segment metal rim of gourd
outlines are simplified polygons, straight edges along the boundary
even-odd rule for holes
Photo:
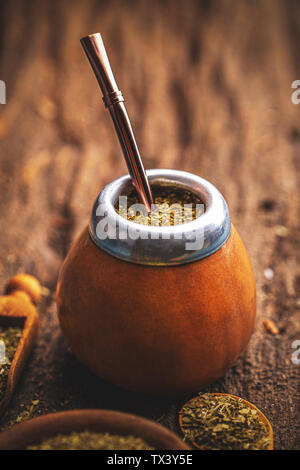
[[[152,226],[142,225],[128,220],[119,215],[115,209],[115,203],[120,195],[127,194],[132,185],[129,175],[121,176],[105,186],[95,201],[92,211],[89,226],[89,233],[92,240],[97,246],[113,256],[122,260],[138,264],[162,266],[178,265],[200,260],[214,253],[221,248],[230,236],[231,225],[228,208],[225,200],[216,187],[206,180],[196,175],[185,171],[164,169],[154,169],[146,171],[151,184],[187,189],[199,196],[205,206],[205,211],[200,217],[188,223],[171,226]],[[102,230],[105,226],[111,230],[106,232]]]

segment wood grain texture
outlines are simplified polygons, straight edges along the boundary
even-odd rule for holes
[[[300,77],[300,5],[298,0],[236,0],[95,1],[15,1],[2,3],[0,46],[0,78],[7,84],[7,104],[0,107],[0,280],[2,284],[17,271],[26,271],[36,275],[51,291],[41,309],[41,329],[38,343],[4,424],[21,412],[20,403],[28,404],[38,398],[37,413],[64,409],[100,407],[134,412],[157,419],[176,430],[176,413],[185,397],[174,400],[160,400],[129,393],[98,380],[80,366],[66,347],[57,323],[53,294],[59,267],[72,241],[86,223],[94,200],[105,183],[127,171],[108,115],[101,102],[96,82],[79,43],[80,36],[101,30],[119,87],[123,91],[146,168],[175,168],[194,172],[214,183],[224,195],[229,205],[231,217],[247,247],[257,280],[258,316],[256,331],[245,354],[223,379],[210,386],[208,390],[231,393],[251,401],[263,411],[274,427],[275,448],[300,448],[296,397],[299,386],[299,366],[291,363],[292,341],[299,339],[300,271],[299,235],[300,127],[299,120],[300,106],[291,103],[291,83]],[[281,332],[273,337],[263,329],[263,318],[273,319]],[[270,280],[265,279],[264,270],[271,267],[275,276]]]

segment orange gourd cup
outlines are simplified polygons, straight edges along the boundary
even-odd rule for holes
[[[126,195],[132,187],[130,177],[124,176],[107,185],[98,197],[93,208],[89,227],[84,230],[71,248],[60,271],[57,288],[58,315],[62,329],[74,353],[91,371],[108,381],[131,390],[160,395],[170,395],[195,391],[223,375],[246,347],[254,328],[256,307],[254,276],[246,250],[230,219],[227,205],[222,195],[210,182],[190,173],[172,170],[149,170],[147,174],[151,185],[157,185],[188,189],[199,196],[205,205],[205,212],[192,222],[168,227],[143,226],[127,220],[115,212],[114,205],[120,195]]]

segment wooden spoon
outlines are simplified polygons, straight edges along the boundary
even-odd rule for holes
[[[34,305],[41,299],[41,287],[36,278],[26,274],[19,274],[11,279],[6,288],[8,295],[0,296],[0,325],[5,327],[14,326],[18,326],[22,328],[22,333],[8,373],[6,390],[0,402],[0,416],[5,410],[9,403],[26,362],[34,344],[38,329],[38,313]]]
[[[254,405],[246,400],[231,394],[219,393],[214,393],[214,395],[219,396],[224,396],[231,397],[238,400],[242,400],[243,403],[256,411],[258,415],[261,422],[265,424],[268,430],[268,436],[270,441],[267,450],[273,450],[274,446],[273,439],[273,430],[271,425],[269,421],[263,413]],[[183,407],[190,403],[198,398],[199,397],[194,397],[186,403],[183,406],[179,412],[179,424],[182,434],[185,435],[183,421],[182,422],[183,414]],[[205,450],[204,448],[199,446],[198,444],[192,441],[191,444],[195,447],[201,450]]]
[[[68,435],[72,432],[91,431],[103,433],[107,432],[113,434],[124,436],[131,435],[142,438],[146,442],[157,450],[191,450],[191,447],[175,434],[162,426],[150,420],[131,414],[107,410],[89,409],[91,410],[76,410],[53,413],[39,417],[33,419],[14,426],[0,434],[0,450],[12,450],[25,449],[29,446],[39,443],[43,439],[60,434]]]

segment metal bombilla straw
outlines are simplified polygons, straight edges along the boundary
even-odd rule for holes
[[[100,33],[95,33],[82,38],[81,43],[93,69],[100,87],[103,94],[103,100],[106,108],[108,108],[116,130],[133,184],[138,193],[140,200],[145,206],[148,212],[150,212],[153,199],[149,183],[137,145],[127,112],[124,103],[124,99],[122,93],[118,88],[110,66],[110,65]]]

